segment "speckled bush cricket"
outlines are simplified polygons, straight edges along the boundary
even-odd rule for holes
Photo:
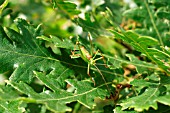
[[[94,66],[98,72],[101,76],[106,86],[109,93],[111,93],[111,92],[104,77],[104,76],[100,70],[96,65],[96,61],[104,59],[104,56],[99,52],[101,51],[97,50],[93,55],[93,51],[92,42],[91,36],[92,35],[88,34],[89,41],[90,41],[91,50],[90,52],[85,48],[86,47],[82,45],[79,41],[79,37],[77,37],[77,41],[76,44],[78,47],[78,52],[79,50],[80,54],[75,54],[75,50],[73,51],[72,52],[71,58],[77,58],[81,57],[84,61],[88,63],[87,71],[87,75],[90,77],[94,84],[94,85],[96,84],[94,79],[95,78],[91,77],[90,72],[90,66]],[[96,58],[96,56],[100,53],[100,57]]]

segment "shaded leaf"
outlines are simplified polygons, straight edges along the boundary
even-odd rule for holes
[[[168,12],[158,12],[157,15],[160,19],[166,19],[170,20],[170,13]]]
[[[170,106],[170,77],[168,76],[163,76],[163,75],[159,77],[161,77],[161,81],[160,79],[162,85],[165,85],[166,91],[161,92],[164,94],[166,95],[163,95],[157,98],[157,100],[158,102],[163,104],[166,105]]]
[[[144,7],[136,7],[138,8],[134,8],[124,11],[123,15],[126,17],[131,18],[138,21],[141,21],[146,18],[147,14],[148,14]]]
[[[152,3],[156,5],[163,6],[170,5],[170,1],[164,0],[150,0],[149,3]]]
[[[163,85],[167,85],[170,84],[170,77],[169,76],[165,76],[160,74],[161,75],[160,78],[161,78],[160,81]]]

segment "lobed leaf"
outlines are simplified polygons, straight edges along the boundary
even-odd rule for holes
[[[133,18],[135,20],[141,21],[142,20],[146,17],[147,13],[147,12],[143,7],[137,8],[139,7],[135,8],[134,8],[124,11],[123,15],[126,17]]]
[[[139,113],[136,111],[124,110],[121,109],[121,107],[117,107],[114,109],[114,113]]]
[[[112,64],[108,64],[111,69],[118,68],[122,68],[123,64],[129,65],[130,64],[135,66],[136,68],[136,72],[137,70],[138,74],[141,74],[145,72],[148,72],[148,70],[154,70],[158,68],[153,64],[149,63],[148,63],[144,61],[142,61],[136,58],[134,55],[130,54],[126,54],[126,55],[129,59],[131,61],[125,60],[117,56],[113,57],[107,55],[103,55],[107,58],[108,58],[108,62]]]
[[[2,109],[4,110],[0,112],[3,113],[23,113],[24,109],[25,108],[20,107],[21,103],[22,102],[18,100],[10,101],[11,102],[3,101],[1,99],[0,103],[0,107],[4,108]]]
[[[157,100],[158,102],[163,104],[166,105],[170,106],[170,77],[166,76],[159,76],[161,77],[160,81],[163,86],[164,84],[164,86],[166,90],[164,91],[161,92],[165,95],[163,95],[158,97]]]
[[[53,90],[53,92],[47,90],[40,93],[36,93],[31,87],[23,82],[18,83],[12,82],[8,82],[8,84],[15,88],[17,90],[28,96],[27,100],[31,100],[33,102],[44,104],[46,105],[49,110],[54,111],[58,111],[62,112],[67,111],[71,111],[71,108],[67,107],[66,104],[72,102],[77,101],[84,105],[85,106],[91,109],[94,108],[95,104],[94,102],[94,98],[99,97],[102,99],[104,99],[108,92],[105,90],[101,88],[104,86],[95,87],[97,88],[92,87],[92,83],[87,81],[81,81],[81,82],[73,80],[67,80],[66,82],[75,88],[76,88],[75,92],[74,93],[68,92],[55,86],[56,87],[53,87],[56,82],[57,81],[47,80],[46,76],[43,75],[45,74],[35,72],[37,77],[40,78],[41,75],[41,81],[46,84],[45,85]]]
[[[111,36],[111,34],[101,26],[99,21],[98,21],[96,17],[90,13],[85,13],[85,18],[83,19],[79,17],[79,18],[74,19],[75,24],[76,23],[83,28],[84,31],[89,32],[93,35],[92,36],[98,37],[99,36],[103,36],[101,35],[106,36]]]
[[[16,21],[18,26],[18,32],[6,27],[5,31],[1,26],[0,43],[1,43],[0,48],[0,64],[1,72],[5,72],[9,70],[14,70],[10,78],[9,84],[17,90],[29,97],[17,97],[16,99],[22,100],[28,102],[44,104],[49,110],[54,111],[71,111],[71,108],[67,107],[66,104],[71,102],[78,101],[89,109],[93,109],[95,105],[94,100],[97,97],[104,99],[109,94],[105,87],[105,84],[100,84],[94,88],[94,84],[92,82],[86,81],[66,80],[66,79],[74,77],[75,72],[74,72],[72,67],[75,66],[81,68],[87,68],[85,67],[69,63],[56,59],[54,55],[49,52],[45,47],[41,46],[42,42],[39,40],[37,40],[37,37],[54,43],[58,43],[62,42],[55,37],[54,36],[51,40],[46,37],[40,37],[41,34],[39,26],[35,28],[27,23],[25,20],[20,19]],[[35,92],[32,87],[25,83],[31,83],[34,77],[41,81],[44,85],[51,90],[44,91],[40,93]],[[74,93],[66,92],[67,84],[69,84],[76,89]],[[63,42],[64,44],[57,47],[62,48],[71,47],[68,42]],[[65,57],[66,59],[66,54]]]
[[[33,71],[39,71],[46,72],[52,70],[54,70],[59,76],[66,68],[62,65],[60,61],[53,57],[52,56],[50,52],[44,47],[40,45],[40,41],[36,39],[36,37],[41,35],[39,25],[38,27],[34,29],[33,27],[26,23],[26,21],[20,19],[16,22],[18,22],[18,28],[20,33],[8,28],[6,29],[6,33],[1,27],[0,48],[0,53],[1,51],[0,58],[0,63],[1,73],[5,72],[9,70],[14,70],[14,71],[10,77],[11,82],[12,81],[19,81],[30,82],[33,78]],[[59,68],[60,66],[60,70],[58,70]]]
[[[148,76],[144,79],[135,79],[130,83],[134,88],[138,94],[134,97],[130,98],[126,100],[124,100],[119,104],[122,106],[122,110],[126,110],[127,108],[132,109],[130,108],[134,108],[134,110],[139,112],[144,111],[148,111],[148,113],[152,109],[148,109],[151,107],[155,110],[159,109],[158,104],[159,106],[158,102],[163,104],[165,105],[169,105],[169,98],[168,100],[170,90],[169,87],[169,78],[170,77],[166,76],[159,75],[159,73],[155,74],[153,74],[149,76]],[[163,85],[166,84],[165,86]]]
[[[5,1],[1,4],[0,5],[0,15],[1,15],[3,10],[8,4],[9,0],[3,0]]]
[[[170,13],[168,12],[159,11],[157,14],[157,16],[161,19],[165,19],[170,20],[170,15],[169,17]]]
[[[120,9],[121,4],[114,2],[101,0],[87,1],[78,1],[80,9],[85,12],[85,19],[77,18],[80,13],[77,9],[77,5],[68,1],[58,0],[52,0],[52,2],[57,11],[61,11],[63,14],[57,14],[61,20],[63,16],[70,18],[77,24],[81,26],[83,30],[91,33],[96,38],[101,37],[114,36],[121,39],[131,46],[130,48],[126,47],[125,43],[119,40],[115,40],[129,50],[134,50],[138,51],[149,59],[149,63],[147,60],[143,61],[139,59],[134,54],[124,54],[125,52],[121,54],[124,58],[118,57],[121,55],[113,52],[114,56],[110,54],[112,50],[107,48],[108,50],[103,56],[108,60],[108,68],[104,66],[106,60],[98,60],[102,55],[97,53],[96,57],[96,66],[100,69],[98,70],[94,66],[90,66],[90,73],[96,83],[96,87],[87,75],[87,62],[84,62],[82,58],[72,59],[70,57],[70,51],[75,45],[68,39],[61,40],[60,38],[51,35],[50,37],[42,36],[40,26],[36,27],[32,26],[24,20],[20,19],[16,20],[17,28],[12,24],[13,29],[0,27],[0,73],[10,72],[11,76],[10,76],[6,86],[0,86],[0,112],[5,113],[15,113],[28,112],[29,106],[31,104],[36,105],[38,109],[40,108],[42,113],[45,113],[47,109],[51,112],[70,112],[74,105],[74,112],[78,112],[80,108],[86,107],[90,109],[104,111],[102,110],[118,113],[135,113],[139,112],[156,113],[155,111],[160,112],[168,112],[170,104],[170,80],[168,75],[170,75],[170,64],[169,39],[169,14],[169,7],[170,2],[165,0],[153,0],[145,1],[134,0],[136,7],[132,9],[125,11],[124,16],[129,17],[122,20],[130,20],[130,28],[132,24],[137,25],[131,29],[135,29],[138,28],[137,32],[148,36],[142,36],[130,31],[122,32],[122,33],[114,31],[111,33],[106,30],[108,28],[118,30],[114,23],[117,22],[122,26],[127,24],[122,22],[121,11],[116,11],[113,9]],[[130,64],[135,66],[136,71],[132,70],[130,74],[125,81],[124,71],[123,68]],[[109,102],[113,95],[119,96],[116,105],[112,106],[114,100]],[[5,8],[8,3],[4,2],[0,7],[0,12]],[[98,41],[105,46],[105,41],[96,39],[92,40],[98,43]],[[61,21],[52,26],[60,25],[58,27],[66,26]],[[120,48],[115,45],[113,47],[110,42],[108,47],[116,49]],[[106,84],[110,87],[108,89],[114,94],[110,95],[106,89]],[[88,47],[87,43],[82,38],[82,44]],[[72,32],[73,28],[69,25],[68,32]],[[11,14],[10,19],[15,18],[18,14],[15,15]],[[105,84],[101,76],[102,74],[107,82]],[[98,104],[96,98],[103,101]],[[6,22],[6,18],[2,18],[2,22]],[[59,31],[56,31],[56,34],[63,34]],[[41,3],[48,5],[47,1]],[[108,10],[103,12],[105,6]],[[91,7],[87,11],[86,6]],[[80,36],[84,37],[84,32],[83,32]],[[83,106],[83,107],[80,107],[80,102]],[[106,23],[107,19],[110,23]],[[79,102],[75,106],[75,102]],[[106,55],[107,52],[111,55]],[[113,20],[114,14],[116,16]],[[125,50],[121,48],[120,51]],[[106,19],[103,18],[104,14]],[[84,80],[86,77],[89,79]],[[131,18],[133,23],[131,23]],[[157,39],[161,42],[159,43]]]
[[[59,48],[63,48],[70,49],[74,48],[74,44],[71,42],[72,41],[66,38],[62,40],[55,36],[50,36],[50,38],[43,36],[41,36],[36,38],[41,39],[53,44],[55,45],[52,45]]]
[[[159,40],[161,46],[169,46],[169,40],[167,40],[167,37],[165,37],[166,32],[168,32],[169,27],[168,25],[169,15],[169,8],[170,2],[166,0],[143,0],[145,1],[139,0],[140,1],[135,1],[137,5],[135,8],[131,8],[131,9],[125,11],[123,15],[129,19],[129,20],[131,19],[138,25],[136,26],[134,31],[142,35],[147,35]]]
[[[17,92],[9,86],[0,86],[0,100],[4,101],[7,100],[12,100],[18,98],[19,96],[18,92]]]
[[[162,104],[170,106],[170,95],[168,91],[166,94],[166,95],[158,97],[156,100],[158,101],[156,102],[162,103]]]
[[[76,9],[77,5],[73,3],[67,1],[57,0],[52,0],[53,6],[56,8],[57,7],[62,11],[68,16],[71,18],[73,18],[77,15],[80,14],[80,11]]]
[[[134,108],[134,110],[140,112],[146,110],[147,110],[151,107],[156,110],[158,107],[156,102],[157,98],[157,96],[158,96],[160,92],[159,92],[158,88],[150,88],[146,89],[144,93],[138,96],[131,98],[130,98],[125,101],[122,102],[124,103],[119,104],[122,106],[122,110],[129,108]]]
[[[44,40],[46,41],[46,47],[50,47],[55,54],[60,54],[61,56],[61,53],[60,48],[71,49],[71,51],[74,47],[74,44],[72,43],[70,39],[64,38],[66,39],[61,39],[55,36],[50,36],[50,38],[49,38],[45,36],[40,36],[36,38]]]
[[[123,33],[123,35],[115,31],[112,31],[112,32],[115,36],[116,38],[120,38],[129,44],[133,47],[134,47],[134,49],[146,55],[149,59],[153,61],[154,64],[155,62],[158,66],[159,67],[165,71],[165,72],[170,73],[170,65],[166,65],[166,63],[170,57],[170,55],[162,51],[155,48],[153,48],[151,47],[158,44],[158,41],[153,38],[146,36],[140,36],[135,33],[131,31],[127,31]]]

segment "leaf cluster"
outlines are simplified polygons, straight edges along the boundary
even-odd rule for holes
[[[0,86],[0,112],[5,113],[40,113],[71,112],[76,113],[83,112],[132,113],[166,113],[170,111],[170,56],[169,19],[169,10],[170,2],[166,0],[135,0],[131,3],[127,3],[117,0],[113,1],[109,0],[96,0],[92,1],[88,0],[67,0],[65,1],[61,0],[43,1],[39,0],[35,1],[29,0],[25,4],[19,3],[16,0],[12,1],[4,0],[0,5],[0,76],[3,81]],[[79,42],[85,49],[84,53],[88,53],[94,55],[93,63],[89,68],[89,77],[87,71],[89,62],[80,57],[78,58],[71,58],[70,56],[75,53],[80,54],[82,52],[77,45]],[[101,60],[94,60],[98,58],[104,58]],[[89,33],[92,37],[89,41]],[[24,7],[25,11],[21,12]],[[92,80],[90,79],[94,79],[95,85]],[[134,7],[130,7],[133,3]],[[21,8],[17,8],[20,4]]]

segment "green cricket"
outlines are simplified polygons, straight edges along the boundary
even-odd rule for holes
[[[103,57],[101,53],[101,57],[97,58],[96,57],[96,56],[99,52],[99,50],[96,51],[94,55],[93,56],[92,47],[92,43],[90,43],[91,47],[91,52],[88,51],[84,46],[80,44],[79,40],[78,38],[76,44],[78,47],[78,51],[79,49],[80,54],[75,54],[73,50],[71,57],[72,58],[77,58],[81,57],[84,61],[88,63],[87,72],[87,74],[91,79],[94,84],[94,87],[96,83],[95,82],[93,77],[91,77],[90,72],[90,66],[94,66],[98,72],[101,76],[106,86],[109,93],[111,93],[111,92],[104,77],[102,73],[96,65],[96,61],[103,59],[104,59],[104,55]],[[89,33],[88,37],[90,42],[91,42],[91,36]]]

